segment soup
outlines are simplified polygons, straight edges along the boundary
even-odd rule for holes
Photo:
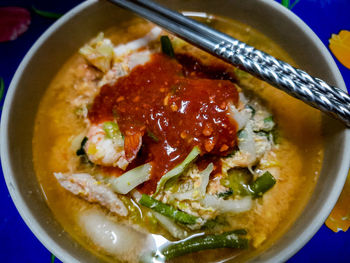
[[[172,261],[176,262],[213,261],[228,259],[244,261],[266,249],[284,233],[303,209],[316,182],[323,156],[320,120],[320,113],[246,73],[194,47],[151,24],[139,19],[135,19],[126,24],[106,30],[81,48],[60,70],[43,97],[37,114],[33,142],[34,164],[38,179],[49,206],[66,231],[80,243],[106,262]],[[237,22],[210,15],[206,23],[292,64],[293,62],[286,53],[269,39],[253,29]]]

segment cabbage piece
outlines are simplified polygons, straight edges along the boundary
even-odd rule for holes
[[[188,235],[187,231],[182,228],[175,223],[170,219],[156,212],[153,212],[154,215],[161,225],[174,237],[179,239],[183,239],[187,237]]]
[[[238,130],[239,130],[243,129],[246,125],[251,116],[252,115],[250,111],[246,109],[244,109],[240,111],[231,103],[229,103],[228,108],[228,114],[231,120],[235,121],[236,122],[238,126]]]
[[[273,116],[269,116],[265,118],[264,118],[263,122],[263,126],[262,131],[268,132],[273,131],[271,130],[275,127],[275,123],[273,119]]]
[[[201,204],[206,207],[210,207],[216,210],[218,210],[222,213],[232,212],[235,213],[239,213],[247,211],[251,209],[252,203],[252,198],[248,196],[241,199],[229,200],[225,200],[221,198],[218,198],[212,195],[206,195],[204,199],[201,200]]]
[[[249,164],[253,164],[256,160],[256,148],[254,139],[254,135],[250,122],[248,122],[245,128],[241,131],[240,132],[238,136],[238,146],[240,151],[248,154],[249,156],[249,161],[248,159]]]
[[[152,167],[150,163],[145,164],[137,167],[123,174],[119,177],[115,178],[110,178],[107,180],[113,190],[114,191],[121,194],[126,194],[137,186],[146,181],[150,178],[150,174],[151,170]]]
[[[127,54],[131,51],[135,51],[147,45],[152,41],[156,40],[159,36],[162,30],[162,29],[156,26],[148,33],[148,34],[141,38],[132,41],[125,44],[121,44],[114,48],[114,53],[116,57],[119,57]]]
[[[213,163],[210,163],[205,170],[203,170],[200,174],[201,178],[201,182],[200,186],[189,191],[182,193],[177,193],[173,194],[173,197],[180,201],[185,200],[197,200],[204,197],[206,193],[206,189],[209,182],[209,177],[214,168],[214,167]]]
[[[80,47],[79,53],[83,55],[90,63],[103,72],[107,72],[111,68],[112,60],[114,55],[114,51],[112,42],[108,39],[104,38],[104,34],[102,32],[88,44],[84,45],[81,49]]]
[[[156,192],[153,194],[155,195],[157,194],[169,179],[176,177],[183,173],[184,171],[191,162],[200,154],[200,150],[198,146],[195,146],[188,155],[183,162],[178,165],[164,175],[162,177],[157,184]]]

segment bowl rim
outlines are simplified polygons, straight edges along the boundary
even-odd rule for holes
[[[25,203],[24,199],[19,193],[17,185],[12,176],[13,172],[9,164],[9,147],[8,140],[9,136],[8,129],[10,111],[15,92],[24,70],[40,48],[46,40],[68,21],[85,9],[99,2],[98,0],[88,0],[78,5],[72,9],[50,26],[39,38],[33,45],[22,60],[11,82],[7,92],[1,117],[0,131],[1,159],[1,163],[5,180],[8,190],[17,210],[26,224],[32,232],[49,251],[64,262],[79,262],[76,258],[59,246],[53,238],[44,231],[43,227],[39,224]],[[302,234],[289,243],[289,245],[273,255],[267,262],[284,262],[292,256],[308,242],[320,228],[328,216],[338,199],[346,180],[350,164],[346,156],[350,156],[350,129],[344,129],[345,153],[342,157],[341,163],[335,181],[330,189],[330,193],[321,209],[315,214],[313,218],[304,229]],[[328,62],[331,71],[330,73],[334,76],[338,83],[338,87],[346,91],[346,86],[338,68],[334,60],[329,52],[322,42],[312,30],[297,16],[293,12],[274,1],[266,0],[259,0],[273,9],[276,9],[292,21],[307,34],[312,42],[325,58]]]

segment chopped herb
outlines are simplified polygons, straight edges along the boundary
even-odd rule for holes
[[[57,19],[64,15],[63,14],[51,12],[40,10],[36,8],[36,7],[32,5],[32,7],[31,7],[34,13],[38,14],[38,15],[46,18]]]
[[[214,219],[210,219],[206,221],[202,228],[207,229],[212,229],[218,226],[222,227],[223,226],[228,226],[229,224],[225,217],[219,216],[218,216]]]
[[[252,106],[248,105],[245,107],[248,108],[252,111],[252,117],[254,117],[256,112],[256,111]]]
[[[234,155],[239,151],[238,147],[236,147],[231,150],[233,151],[228,152],[228,154],[224,157],[227,158],[232,157]]]
[[[147,136],[151,138],[153,141],[158,142],[159,142],[159,138],[152,132],[153,131],[147,130]]]
[[[268,116],[270,117],[267,117],[263,120],[264,124],[264,128],[263,126],[262,131],[266,131],[269,132],[274,128],[275,124],[274,119],[273,121],[273,116]]]
[[[271,116],[264,118],[264,122],[267,123],[265,122],[269,122],[273,121],[273,117]]]
[[[248,134],[246,130],[244,129],[241,130],[237,132],[237,137],[240,139],[244,139],[248,137]]]
[[[84,147],[88,139],[87,137],[84,137],[81,143],[81,147],[76,151],[76,155],[78,156],[82,156],[86,154]]]
[[[217,195],[219,198],[223,198],[224,199],[232,195],[234,194],[232,193],[234,193],[232,189],[230,189],[224,192],[222,192]]]
[[[161,36],[161,39],[160,37],[162,51],[163,53],[173,58],[175,57],[175,54],[170,40],[168,36]]]
[[[119,138],[121,133],[120,132],[118,124],[115,122],[110,121],[108,122],[104,122],[103,127],[103,128],[106,133],[106,137],[112,139],[117,139]]]
[[[56,258],[54,254],[51,254],[51,263],[54,263],[55,262],[55,258]]]
[[[262,130],[260,131],[254,131],[254,133],[260,136],[262,136],[269,137],[270,133]]]

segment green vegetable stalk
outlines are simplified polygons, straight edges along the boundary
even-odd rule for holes
[[[167,260],[190,253],[199,251],[203,250],[221,248],[231,248],[244,249],[248,248],[249,239],[241,237],[241,235],[246,235],[247,233],[245,230],[242,229],[215,235],[208,235],[198,236],[175,243],[165,247],[166,248],[161,249],[161,252],[165,258]]]
[[[168,36],[161,36],[161,39],[160,37],[162,51],[163,53],[173,58],[175,57],[174,51],[170,40]]]
[[[155,199],[150,196],[143,194],[139,202],[140,204],[149,208],[167,217],[171,218],[177,222],[179,223],[186,224],[196,224],[200,218],[197,217],[186,213],[176,209]]]
[[[103,128],[106,133],[106,137],[112,139],[116,140],[120,138],[121,134],[118,124],[116,122],[108,121],[103,123]]]
[[[152,167],[150,163],[145,164],[137,167],[127,172],[116,178],[114,177],[109,178],[108,181],[110,184],[112,189],[116,192],[124,195],[128,193],[133,189],[139,185],[143,183],[149,179]]]
[[[169,179],[176,177],[183,173],[189,164],[194,161],[196,157],[200,154],[200,150],[198,146],[195,146],[182,163],[181,163],[164,175],[162,177],[157,184],[157,187],[155,192],[154,195],[156,195],[162,188]]]
[[[276,179],[272,176],[270,172],[266,171],[263,175],[257,178],[250,186],[250,188],[255,198],[256,197],[260,197],[267,191],[271,188],[272,188],[275,183],[276,183]]]
[[[230,190],[226,193],[219,193],[218,197],[224,198],[230,195],[228,194],[238,195],[242,196],[251,195],[256,198],[260,197],[271,188],[273,187],[276,182],[275,178],[271,174],[270,172],[266,171],[263,175],[259,177],[253,182],[249,182],[251,176],[247,170],[243,169],[233,169],[229,171],[228,178],[224,178],[221,180],[221,184]],[[232,190],[232,193],[229,191]]]

